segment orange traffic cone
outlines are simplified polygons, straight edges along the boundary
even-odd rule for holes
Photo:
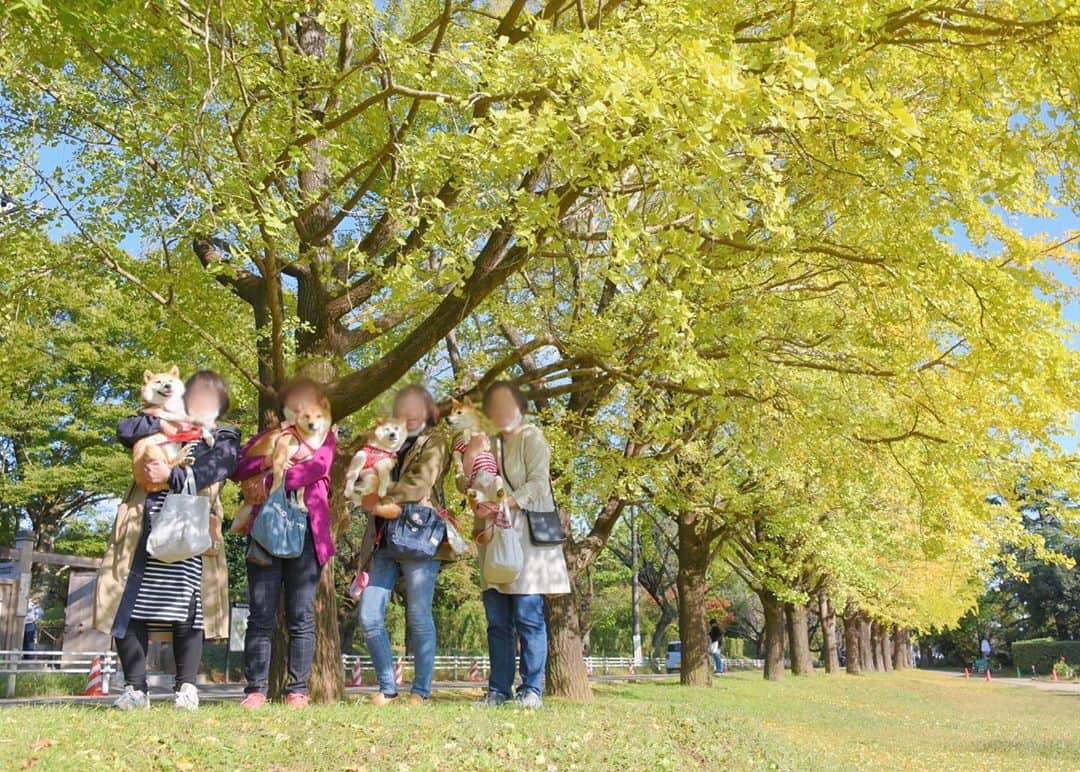
[[[633,659],[630,659],[628,667],[628,675],[635,675],[635,668]]]
[[[970,677],[970,672],[969,668],[965,667],[964,671],[964,675],[965,679],[969,679]]]
[[[403,686],[404,682],[403,677],[403,661],[401,657],[399,657],[395,667],[395,685],[399,687]]]
[[[91,668],[88,675],[87,685],[84,692],[84,696],[105,696],[107,693],[104,687],[104,676],[102,667],[103,661],[102,657],[98,656],[93,660]]]
[[[357,687],[362,686],[362,666],[360,661],[358,658],[354,665],[352,673],[352,677],[350,682],[350,686]]]
[[[985,676],[985,680],[988,682],[992,681],[990,666],[987,666],[984,671]]]
[[[479,668],[479,664],[477,659],[473,659],[470,668],[468,679],[471,682],[479,682],[481,679]]]

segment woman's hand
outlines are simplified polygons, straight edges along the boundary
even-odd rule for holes
[[[161,460],[152,460],[144,465],[144,473],[148,482],[155,485],[159,485],[169,481],[171,473],[171,467],[165,462]]]

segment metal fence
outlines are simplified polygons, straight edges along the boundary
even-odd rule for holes
[[[8,696],[12,696],[14,688],[14,680],[18,675],[33,674],[41,675],[58,674],[76,674],[88,676],[96,659],[101,658],[102,689],[107,693],[110,679],[117,671],[117,654],[111,651],[87,652],[42,651],[0,650],[0,676],[7,676],[9,685]]]

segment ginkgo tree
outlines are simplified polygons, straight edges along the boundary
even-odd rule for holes
[[[1023,237],[1004,213],[1044,213],[1054,196],[1076,193],[1075,67],[1078,16],[1069,1],[915,4],[657,1],[569,1],[233,2],[201,8],[182,0],[94,3],[22,0],[0,9],[1,167],[73,234],[87,256],[117,275],[133,300],[161,307],[269,406],[282,379],[301,366],[325,379],[339,420],[364,409],[433,351],[483,314],[511,321],[517,339],[491,365],[514,369],[548,337],[581,374],[577,387],[621,388],[621,454],[605,452],[608,490],[581,493],[607,501],[640,457],[672,449],[695,400],[717,418],[746,426],[764,412],[798,404],[801,431],[890,448],[947,439],[948,453],[1012,452],[1034,441],[1037,474],[1059,475],[1051,434],[1066,424],[1073,364],[1044,315],[1064,292],[1039,266],[1046,258],[1071,259],[1067,246]],[[332,571],[326,571],[318,596],[319,636],[313,696],[331,700],[342,693]],[[245,335],[220,334],[212,306],[175,303],[176,294],[223,291],[247,320]],[[546,321],[587,286],[600,291],[565,324]],[[936,383],[937,371],[965,368],[981,396],[969,404],[948,390],[970,388],[962,377]],[[64,169],[42,169],[40,148],[60,145],[71,152]],[[954,230],[989,248],[989,257],[956,250],[947,239]],[[575,399],[581,421],[596,421],[607,396]],[[1007,341],[1035,334],[1023,362],[1006,361]],[[851,410],[844,396],[852,381],[878,383]],[[576,398],[555,378],[546,387],[560,410]],[[588,551],[601,544],[616,509],[606,507]],[[136,255],[118,246],[133,231],[148,245]],[[783,448],[762,448],[758,460],[783,465]],[[518,290],[511,303],[495,307],[505,285]],[[791,375],[810,371],[830,376],[817,381]],[[169,268],[147,277],[148,260]]]

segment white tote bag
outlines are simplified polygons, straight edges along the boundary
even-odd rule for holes
[[[153,558],[166,562],[177,562],[201,554],[210,548],[212,544],[210,529],[210,498],[196,494],[193,471],[187,469],[183,493],[168,493],[159,511],[151,516],[151,525],[147,543],[147,551]]]
[[[483,578],[487,583],[495,585],[506,584],[514,581],[522,570],[524,559],[523,552],[519,537],[514,527],[504,527],[495,526],[492,540],[485,548],[484,562],[482,568]]]

